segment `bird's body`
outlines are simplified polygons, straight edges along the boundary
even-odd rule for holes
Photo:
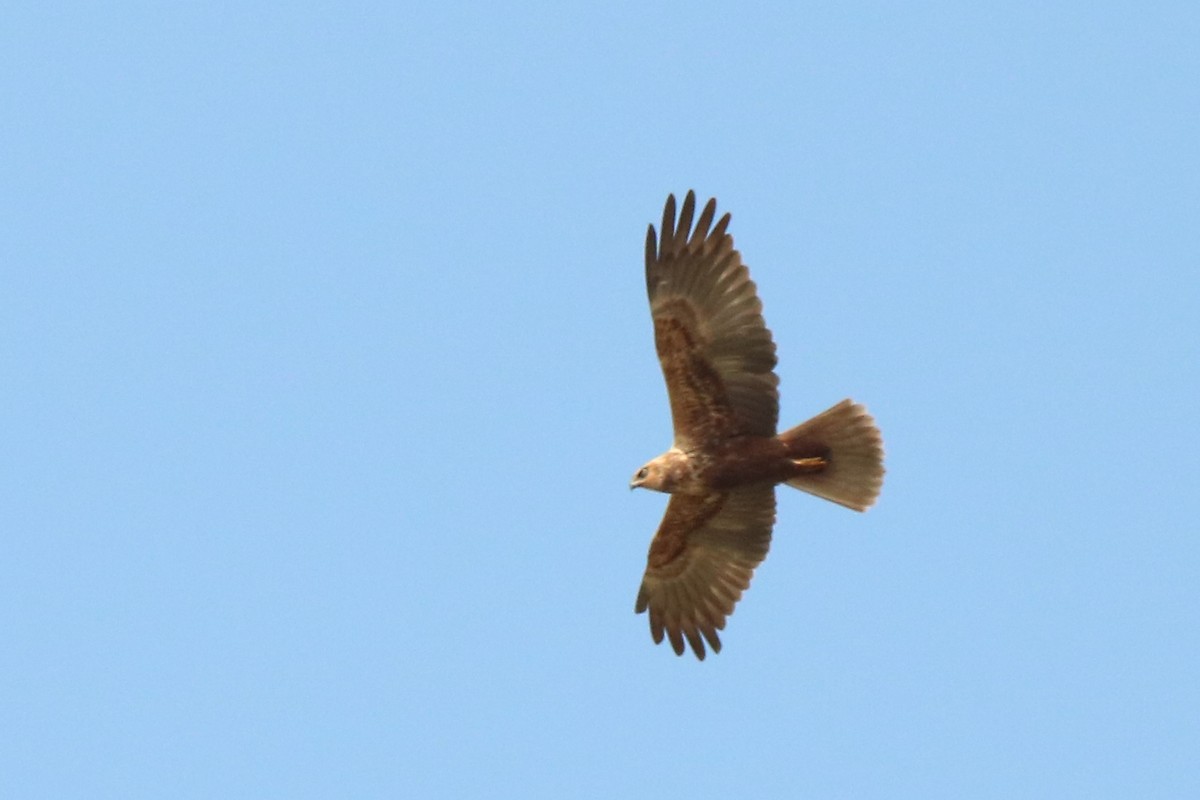
[[[877,498],[883,475],[881,437],[865,408],[846,400],[801,425],[777,435],[778,400],[775,347],[764,322],[754,285],[727,231],[728,213],[712,228],[716,200],[709,200],[692,230],[695,198],[689,191],[676,224],[674,195],[669,197],[664,211],[661,244],[651,225],[646,242],[646,275],[658,353],[668,388],[675,433],[674,447],[640,468],[630,485],[671,493],[665,517],[652,543],[635,610],[648,611],[654,641],[669,637],[676,654],[683,654],[685,638],[699,659],[705,658],[704,641],[719,652],[719,631],[769,548],[775,505],[774,486],[784,483],[856,510],[865,510]]]
[[[635,482],[638,486],[676,494],[706,494],[761,482],[777,484],[806,473],[821,459],[820,455],[796,458],[780,438],[745,435],[715,442],[710,447],[689,453],[673,448],[651,462],[656,468],[651,470],[652,475],[661,475],[661,484],[653,485],[648,481]]]

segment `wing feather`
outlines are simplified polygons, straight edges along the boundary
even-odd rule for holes
[[[683,654],[685,641],[700,660],[705,657],[705,640],[714,653],[722,649],[717,631],[722,630],[737,601],[749,586],[754,569],[762,562],[768,552],[775,515],[774,486],[758,485],[705,496],[673,494],[659,530],[651,544],[647,567],[634,608],[639,614],[648,610],[652,639],[661,644],[665,634],[676,654]]]
[[[649,226],[646,243],[646,276],[658,354],[669,393],[677,447],[692,450],[737,434],[775,435],[778,417],[778,400],[775,345],[762,317],[762,305],[748,271],[726,230],[731,216],[725,214],[710,231],[716,212],[716,199],[709,199],[692,229],[696,200],[693,192],[687,192],[677,219],[675,195],[667,197],[660,232]]]

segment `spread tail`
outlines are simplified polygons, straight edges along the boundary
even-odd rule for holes
[[[789,456],[796,461],[797,475],[786,481],[788,485],[858,511],[864,511],[874,503],[880,491],[884,473],[882,439],[873,419],[864,407],[847,399],[809,420],[779,435],[779,439],[788,446]]]

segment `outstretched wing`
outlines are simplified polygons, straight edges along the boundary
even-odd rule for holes
[[[773,370],[776,363],[775,346],[764,321],[755,285],[726,231],[731,216],[725,214],[710,231],[716,208],[715,198],[709,200],[692,230],[695,195],[689,190],[676,222],[675,197],[669,196],[664,211],[660,243],[651,224],[646,239],[646,281],[655,331],[656,348],[665,376],[672,412],[676,446],[689,451],[737,434],[775,435],[778,416],[778,379]]]
[[[635,612],[649,611],[649,623],[654,642],[661,643],[665,633],[677,655],[683,655],[685,638],[699,659],[705,659],[705,639],[715,653],[722,648],[718,634],[743,592],[749,587],[752,573],[767,555],[775,516],[774,486],[767,484],[739,488],[732,491],[703,496],[672,494],[663,520],[650,547],[647,568],[636,601]]]

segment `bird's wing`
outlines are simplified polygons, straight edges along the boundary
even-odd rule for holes
[[[711,228],[716,209],[715,199],[709,200],[692,229],[695,195],[689,190],[676,221],[675,197],[669,196],[663,214],[661,242],[651,224],[646,239],[646,280],[655,332],[656,348],[665,376],[672,412],[676,445],[687,451],[738,434],[773,436],[777,430],[778,404],[775,345],[764,321],[755,285],[726,231],[731,216],[727,213]]]
[[[722,647],[717,633],[750,583],[753,571],[767,555],[775,516],[774,486],[767,484],[739,488],[726,493],[715,493],[704,496],[672,494],[664,518],[649,549],[648,564],[636,601],[635,612],[649,611],[649,622],[653,640],[660,644],[666,634],[676,654],[683,655],[685,639],[700,660],[705,657],[704,639],[716,653]]]

